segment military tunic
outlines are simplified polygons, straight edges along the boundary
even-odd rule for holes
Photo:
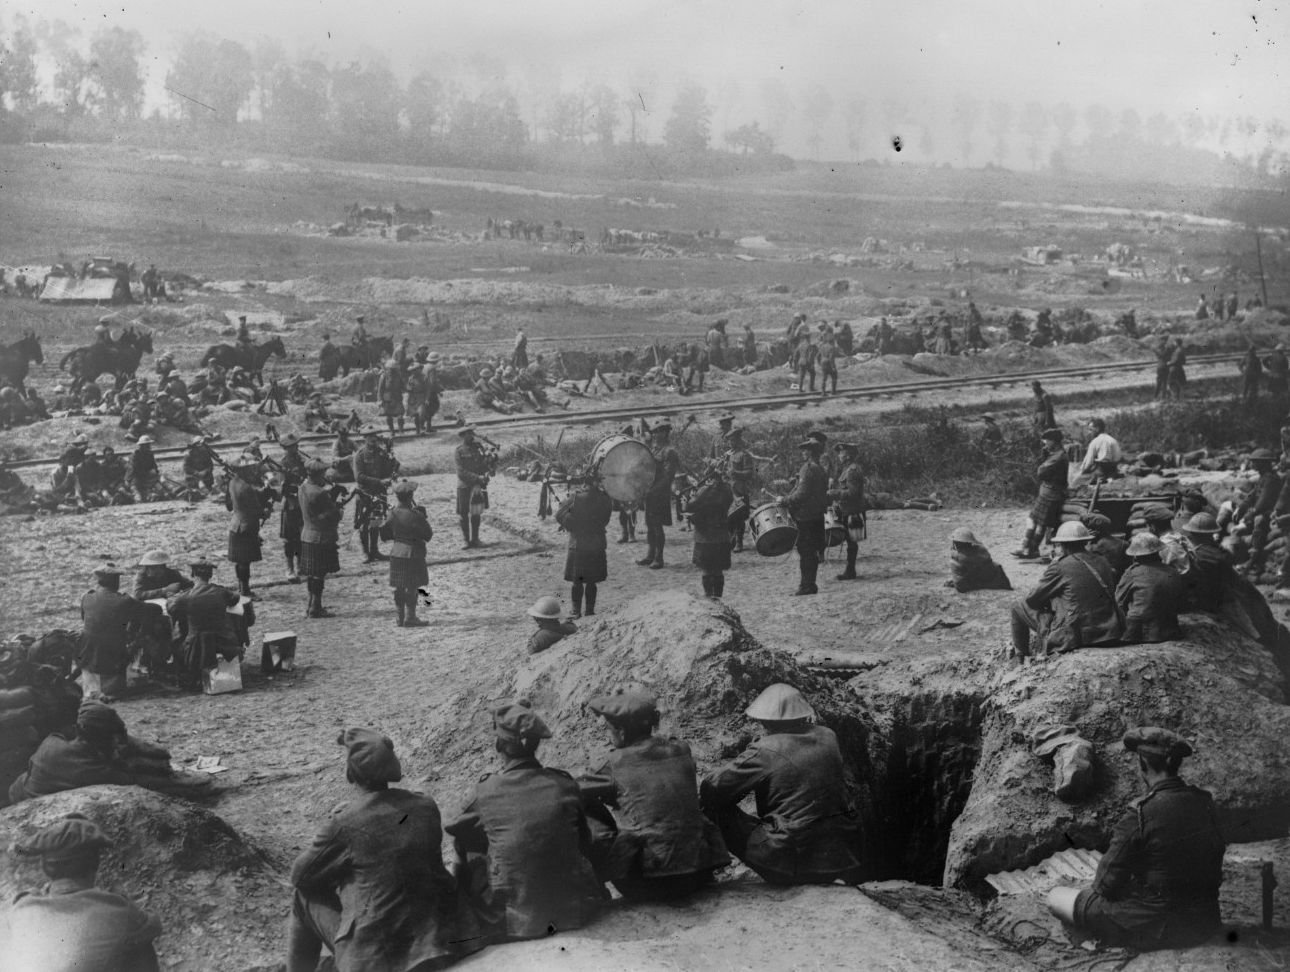
[[[85,594],[81,602],[81,614],[84,624],[77,662],[84,669],[99,676],[114,676],[123,674],[129,662],[128,629],[131,624],[146,622],[147,615],[141,603],[122,593],[104,588],[98,588]]]
[[[1135,562],[1125,571],[1116,589],[1116,599],[1125,618],[1125,627],[1122,640],[1133,643],[1166,641],[1183,637],[1178,618],[1179,612],[1185,608],[1187,584],[1181,575],[1169,565],[1158,562]]]
[[[298,572],[307,577],[322,578],[328,574],[339,572],[337,526],[341,518],[340,509],[327,487],[307,481],[300,486],[298,493],[302,516],[301,549]]]
[[[235,474],[228,483],[227,505],[232,513],[230,521],[227,556],[234,564],[247,564],[260,561],[262,557],[260,533],[261,517],[263,511],[261,490]]]
[[[490,463],[481,446],[477,442],[471,443],[463,442],[455,449],[455,458],[458,480],[456,491],[456,511],[459,517],[471,515],[471,500],[477,491],[482,492],[485,499],[485,509],[487,494],[485,490],[490,474]]]
[[[1034,589],[1014,607],[1014,621],[1019,607],[1023,611],[1032,630],[1042,630],[1039,615],[1051,613],[1052,620],[1046,631],[1046,647],[1049,651],[1064,652],[1082,647],[1112,643],[1120,638],[1123,631],[1113,594],[1114,578],[1110,567],[1100,556],[1083,551],[1064,556],[1048,566]]]
[[[589,834],[577,783],[564,771],[544,767],[533,757],[510,759],[499,773],[487,775],[479,782],[461,815],[444,829],[455,838],[460,857],[469,860],[486,856],[487,878],[479,903],[482,918],[494,926],[497,939],[542,938],[554,932],[582,927],[597,913],[605,895],[584,852],[589,848]]]
[[[1104,946],[1128,946],[1141,948],[1188,947],[1200,944],[1220,930],[1219,894],[1225,845],[1210,794],[1173,776],[1154,785],[1116,825],[1110,844],[1099,865],[1092,887],[1080,893],[1075,906],[1076,925],[1092,932]]]
[[[0,967],[15,970],[39,970],[43,972],[155,972],[159,965],[152,943],[162,932],[160,922],[126,898],[71,877],[51,881],[44,894],[21,894],[8,915],[7,955],[0,959]]]
[[[396,367],[388,367],[382,372],[378,385],[378,394],[381,414],[392,417],[399,417],[404,415],[404,407],[405,375]]]
[[[568,549],[563,579],[571,583],[597,584],[607,579],[607,543],[605,531],[613,515],[613,503],[607,493],[598,488],[588,488],[572,493],[561,505],[555,515],[556,520],[569,534]]]
[[[303,520],[300,507],[298,491],[300,486],[307,478],[305,461],[298,448],[286,449],[279,463],[282,468],[283,479],[280,495],[282,504],[279,519],[279,537],[286,542],[293,552],[298,552]]]
[[[1067,493],[1069,470],[1069,463],[1064,451],[1054,450],[1041,461],[1036,471],[1036,478],[1039,484],[1036,501],[1031,510],[1029,516],[1036,526],[1042,529],[1054,528],[1059,525]]]
[[[395,459],[382,447],[365,444],[353,454],[352,460],[355,482],[361,491],[354,501],[353,526],[355,530],[375,529],[379,528],[387,513],[388,482],[396,473]]]
[[[814,459],[808,459],[801,465],[795,487],[785,498],[785,504],[798,529],[797,552],[818,555],[825,547],[824,519],[828,506],[828,476],[821,464]]]
[[[951,585],[960,593],[992,589],[1011,590],[1011,584],[1002,566],[995,562],[986,548],[977,546],[962,550],[956,547],[951,550]]]
[[[380,528],[380,539],[393,542],[389,555],[389,582],[391,587],[397,589],[417,589],[428,584],[429,577],[426,562],[427,543],[433,536],[433,532],[423,511],[399,506],[390,511]]]
[[[810,726],[799,732],[771,732],[749,746],[733,763],[705,777],[700,787],[700,801],[706,813],[720,825],[727,847],[767,881],[786,884],[827,883],[839,878],[849,882],[859,880],[860,864],[855,852],[859,836],[858,816],[846,794],[842,760],[835,733],[823,726]],[[757,815],[754,819],[738,809],[738,803],[747,793],[755,794]]]
[[[684,509],[690,515],[694,533],[692,563],[706,574],[717,574],[729,569],[731,565],[731,549],[728,519],[734,495],[730,485],[718,478],[706,484],[695,492]]]
[[[1089,542],[1086,547],[1087,551],[1103,557],[1111,568],[1117,583],[1132,562],[1127,553],[1128,543],[1120,537],[1112,535],[1106,535]]]
[[[1194,610],[1216,613],[1222,612],[1222,606],[1233,586],[1235,575],[1230,556],[1223,548],[1211,542],[1203,542],[1194,545],[1190,552],[1191,567],[1184,576],[1187,585],[1189,607]]]
[[[233,591],[208,581],[199,581],[192,589],[172,597],[167,601],[167,611],[176,622],[186,623],[187,631],[182,650],[183,668],[192,676],[217,665],[217,655],[229,661],[238,656],[249,639],[245,626],[254,622],[253,608],[249,602],[241,619],[226,610],[238,604],[239,596]]]
[[[680,459],[678,451],[670,444],[651,448],[656,462],[655,477],[644,498],[643,509],[647,519],[663,526],[672,525],[673,521],[671,509],[673,482],[680,469]]]

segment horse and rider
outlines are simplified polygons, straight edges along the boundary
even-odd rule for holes
[[[9,385],[21,392],[25,391],[24,383],[31,363],[43,364],[44,358],[40,340],[35,336],[34,331],[29,331],[12,344],[0,346],[0,386]]]
[[[136,330],[131,326],[125,328],[114,340],[109,335],[93,344],[79,347],[66,354],[60,362],[59,368],[68,372],[72,378],[72,390],[78,390],[88,382],[94,382],[102,374],[109,374],[113,376],[117,390],[121,389],[127,381],[135,376],[142,356],[153,352],[153,338],[150,332]]]
[[[285,358],[287,353],[281,337],[275,336],[261,343],[255,343],[251,341],[239,341],[236,345],[220,344],[209,347],[200,361],[202,367],[208,367],[213,363],[230,372],[234,367],[241,367],[254,377],[258,383],[263,384],[263,368],[270,357]]]

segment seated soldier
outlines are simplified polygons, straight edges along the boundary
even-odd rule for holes
[[[1040,634],[1042,654],[1069,651],[1083,647],[1116,643],[1123,632],[1113,593],[1115,581],[1110,567],[1103,558],[1085,550],[1093,536],[1082,523],[1072,521],[1060,525],[1053,539],[1059,556],[1046,568],[1037,585],[1027,596],[1014,602],[1012,609],[1012,657],[1025,659],[1031,656],[1031,631]]]
[[[6,955],[0,961],[3,968],[17,970],[77,970],[83,972],[155,972],[160,967],[152,943],[161,933],[160,922],[126,898],[95,886],[101,852],[113,843],[92,820],[74,812],[41,829],[33,838],[16,843],[18,854],[41,857],[41,868],[50,882],[45,891],[20,893],[8,916]]]
[[[389,739],[369,729],[346,729],[336,741],[347,748],[346,780],[354,786],[354,800],[334,809],[329,820],[292,867],[293,901],[285,972],[314,972],[324,945],[335,955],[330,967],[340,971],[439,969],[485,944],[457,928],[457,889],[441,858],[442,829],[439,808],[430,796],[388,786],[403,779],[401,766]]]
[[[1163,505],[1152,505],[1143,511],[1143,516],[1147,529],[1162,541],[1161,561],[1181,573],[1185,573],[1190,565],[1183,535],[1173,529],[1174,511]]]
[[[1222,930],[1219,902],[1225,847],[1213,799],[1208,792],[1188,785],[1177,775],[1182,759],[1193,753],[1192,746],[1172,731],[1154,726],[1130,729],[1122,738],[1126,750],[1137,754],[1138,770],[1148,790],[1119,821],[1090,888],[1056,887],[1048,894],[1048,908],[1065,923],[1097,939],[1102,947],[1127,947],[1139,949],[1188,948],[1201,944]]]
[[[187,624],[187,632],[183,645],[179,650],[180,686],[192,689],[200,688],[202,672],[215,667],[219,656],[230,661],[240,656],[249,640],[248,628],[255,622],[253,604],[249,599],[244,600],[235,592],[212,582],[215,565],[202,556],[189,565],[195,582],[189,590],[171,596],[167,602],[167,612],[176,624]],[[242,615],[229,612],[241,603]]]
[[[601,769],[578,780],[593,837],[593,860],[599,879],[610,882],[627,899],[667,899],[685,896],[711,881],[713,871],[731,863],[718,829],[700,811],[697,795],[696,766],[687,742],[652,735],[660,719],[654,699],[642,692],[621,692],[589,699],[587,707],[605,719],[614,749]]]
[[[170,754],[164,748],[130,736],[119,714],[111,706],[94,699],[84,699],[79,708],[74,737],[70,739],[58,733],[47,736],[31,758],[28,769],[11,784],[8,796],[11,803],[74,789],[104,784],[142,787],[181,797],[195,797],[208,792],[212,784],[208,774],[175,772],[170,769]]]
[[[498,941],[545,937],[555,932],[580,928],[594,917],[606,896],[586,855],[590,848],[590,837],[577,784],[565,771],[542,767],[535,755],[541,739],[550,738],[550,731],[526,701],[521,701],[492,710],[496,748],[505,761],[501,772],[487,775],[477,784],[461,815],[444,829],[454,838],[459,861],[456,884],[478,914],[485,936]]]
[[[778,682],[764,690],[745,712],[761,724],[764,734],[733,762],[707,776],[700,785],[700,801],[705,813],[719,826],[727,848],[770,884],[827,884],[837,880],[856,884],[862,871],[855,851],[859,838],[858,816],[846,793],[842,759],[835,733],[826,727],[809,724],[815,712],[795,688]],[[756,795],[756,818],[739,809],[740,801],[750,793]]]
[[[535,620],[537,627],[527,642],[527,650],[529,654],[536,654],[551,648],[566,636],[577,632],[577,626],[570,621],[560,621],[561,607],[559,600],[553,596],[546,596],[538,599],[526,612]]]
[[[965,528],[956,528],[951,535],[951,578],[946,582],[946,586],[954,587],[959,593],[990,589],[1011,590],[1011,584],[1002,566],[994,562],[988,550],[979,542],[971,531]]]
[[[1216,518],[1206,511],[1192,516],[1183,529],[1189,550],[1190,568],[1184,575],[1187,586],[1188,604],[1191,610],[1221,613],[1223,604],[1235,586],[1237,579],[1231,556],[1219,543],[1219,528]]]
[[[1111,519],[1100,513],[1092,512],[1082,515],[1080,519],[1092,534],[1094,538],[1086,547],[1088,551],[1102,556],[1111,567],[1117,582],[1129,565],[1130,561],[1126,552],[1128,544],[1124,539],[1113,534]]]
[[[1123,575],[1116,589],[1116,600],[1125,618],[1125,627],[1122,640],[1129,643],[1159,642],[1183,637],[1177,616],[1185,606],[1187,587],[1182,575],[1161,561],[1161,540],[1150,533],[1138,533],[1132,539],[1126,552],[1133,562]]]

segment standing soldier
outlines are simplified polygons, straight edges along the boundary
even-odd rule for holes
[[[239,595],[212,581],[215,565],[200,556],[188,566],[196,583],[190,589],[168,597],[166,608],[168,616],[186,628],[184,643],[179,652],[180,686],[191,690],[200,689],[202,672],[216,666],[218,656],[231,660],[239,655],[249,638],[246,628],[255,622],[254,611],[250,604],[244,605],[244,612],[240,619],[227,611],[239,603]]]
[[[856,563],[858,551],[858,538],[864,536],[866,503],[865,498],[865,479],[860,461],[858,446],[850,443],[836,443],[834,449],[842,464],[842,468],[835,480],[836,488],[829,490],[828,499],[833,502],[840,523],[846,532],[846,566],[844,572],[836,576],[838,580],[856,579]]]
[[[1051,395],[1045,391],[1039,381],[1032,381],[1031,387],[1034,398],[1032,410],[1032,424],[1037,433],[1042,433],[1046,430],[1056,428],[1056,423],[1053,401]]]
[[[838,373],[836,361],[838,354],[838,350],[832,330],[827,328],[821,332],[818,353],[821,375],[821,399],[825,398],[828,393],[831,378],[833,394],[837,394]]]
[[[809,391],[815,393],[816,371],[815,366],[817,350],[811,339],[810,333],[803,320],[799,333],[794,353],[794,364],[797,375],[799,392],[808,392],[807,381],[809,376]]]
[[[1168,375],[1168,389],[1170,396],[1180,401],[1182,400],[1186,378],[1185,368],[1187,356],[1183,338],[1179,337],[1175,340],[1175,345],[1170,355]]]
[[[985,321],[973,301],[969,301],[968,310],[968,321],[966,327],[965,344],[964,351],[988,350],[989,344],[983,339],[982,326]]]
[[[420,435],[424,433],[425,425],[426,381],[424,366],[414,361],[406,363],[406,411],[411,416],[416,433]]]
[[[352,457],[355,484],[359,492],[355,500],[353,527],[358,532],[365,555],[364,563],[372,563],[389,559],[379,551],[379,530],[388,510],[387,492],[395,471],[393,458],[382,444],[380,429],[370,427],[364,431],[364,444]]]
[[[1069,465],[1063,445],[1063,432],[1058,429],[1048,429],[1041,434],[1041,447],[1045,453],[1036,471],[1038,486],[1037,497],[1029,515],[1028,526],[1022,546],[1012,555],[1020,559],[1038,559],[1040,545],[1050,531],[1056,528],[1060,522],[1068,487]]]
[[[1275,407],[1281,408],[1290,388],[1290,358],[1287,358],[1285,344],[1278,344],[1266,360],[1267,383],[1269,392],[1274,401]]]
[[[529,362],[527,351],[528,338],[524,328],[521,326],[517,328],[511,359],[511,366],[517,370],[522,370],[528,366]]]
[[[280,514],[279,535],[283,542],[283,550],[287,565],[287,580],[296,584],[301,579],[296,566],[299,557],[301,528],[303,523],[299,502],[299,488],[306,479],[305,461],[300,451],[298,437],[289,433],[279,441],[284,454],[279,464],[283,479],[280,492],[282,504]]]
[[[1167,397],[1168,389],[1169,369],[1172,352],[1167,335],[1161,334],[1155,351],[1156,359],[1156,377],[1154,399],[1161,400]]]
[[[729,511],[733,501],[733,491],[723,477],[721,464],[713,460],[702,484],[693,492],[684,510],[690,515],[694,533],[692,563],[701,570],[701,581],[705,595],[712,598],[721,598],[724,592],[724,572],[731,567],[731,551],[729,521]]]
[[[664,567],[663,554],[665,542],[664,527],[672,524],[671,506],[673,481],[679,471],[680,463],[679,453],[670,443],[671,423],[665,418],[650,429],[651,451],[656,462],[655,477],[644,498],[644,510],[648,548],[645,557],[637,561],[638,565],[658,569]]]
[[[1242,375],[1242,399],[1245,405],[1250,406],[1256,404],[1264,368],[1256,346],[1251,344],[1240,366],[1240,371]]]
[[[130,459],[130,486],[136,502],[146,502],[157,488],[161,479],[156,459],[150,448],[154,441],[152,437],[145,434],[139,438]]]
[[[351,343],[353,346],[361,349],[364,348],[368,341],[368,334],[365,327],[365,317],[361,315],[355,317],[356,325],[352,334]],[[366,366],[366,361],[362,361],[362,366]]]
[[[397,417],[399,431],[404,428],[404,405],[405,375],[401,370],[396,360],[392,358],[385,366],[381,374],[378,385],[378,395],[381,413],[385,416],[388,429],[393,433]]]
[[[758,356],[756,336],[750,325],[751,324],[745,323],[742,338],[742,343],[744,362],[746,366],[756,366],[758,361]]]
[[[250,586],[251,564],[262,559],[260,528],[267,501],[271,503],[271,492],[262,489],[261,466],[255,456],[244,452],[230,467],[232,474],[228,484],[226,506],[232,514],[229,529],[227,557],[234,565],[240,593],[249,598],[255,599]]]
[[[439,352],[429,352],[424,370],[425,382],[425,400],[423,412],[424,428],[427,434],[432,433],[432,422],[440,407],[443,388],[438,368],[441,359]]]
[[[599,583],[607,579],[606,528],[613,515],[613,502],[603,489],[598,477],[590,475],[582,489],[573,489],[555,513],[556,522],[569,534],[568,550],[563,578],[571,584],[572,617],[583,616],[583,602],[585,594],[586,616],[594,616]]]
[[[798,444],[804,455],[795,485],[788,495],[777,498],[777,504],[787,509],[799,529],[796,546],[799,556],[800,580],[796,595],[813,595],[818,593],[817,578],[819,561],[826,542],[824,521],[828,503],[828,477],[819,461],[825,446],[816,438],[807,438]]]
[[[464,542],[463,550],[480,547],[479,535],[483,509],[488,508],[486,488],[492,473],[492,465],[488,455],[476,436],[474,426],[465,426],[457,431],[462,440],[455,452],[458,481],[456,492],[456,509]]]
[[[742,552],[748,519],[751,511],[751,497],[755,488],[756,466],[754,457],[744,444],[744,429],[732,427],[726,436],[727,451],[725,473],[739,508],[730,520],[731,542],[734,552]]]
[[[113,564],[106,563],[93,571],[97,587],[84,595],[81,601],[83,628],[77,662],[83,673],[82,683],[87,697],[119,695],[126,687],[126,671],[129,663],[128,628],[133,624],[146,622],[147,616],[144,605],[119,591],[120,578],[123,572]]]
[[[707,332],[705,338],[709,359],[711,366],[724,369],[728,367],[726,360],[726,350],[728,346],[728,338],[726,331],[728,321],[724,318],[718,320]]]
[[[323,343],[320,349],[319,358],[319,377],[325,380],[335,376],[339,369],[340,350],[332,343],[330,333],[326,332],[323,336]]]
[[[413,505],[412,500],[417,484],[403,479],[392,487],[397,502],[379,529],[381,538],[392,542],[389,559],[390,566],[389,581],[393,591],[400,627],[426,627],[429,622],[419,619],[416,613],[419,590],[428,584],[428,573],[426,565],[426,544],[433,536],[433,531],[428,522],[424,509]]]
[[[298,497],[302,520],[299,572],[306,578],[309,600],[306,616],[312,618],[332,617],[332,613],[321,605],[326,575],[338,572],[338,525],[342,514],[326,483],[328,465],[319,459],[310,459],[306,465],[306,482],[299,487]]]

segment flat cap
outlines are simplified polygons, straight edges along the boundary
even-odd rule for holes
[[[763,690],[746,710],[746,716],[763,721],[792,721],[812,718],[815,714],[813,709],[797,689],[784,683],[775,683]]]
[[[1103,514],[1095,512],[1090,512],[1081,516],[1080,519],[1089,530],[1096,533],[1109,531],[1112,527],[1112,522],[1108,517]]]
[[[415,491],[417,487],[418,483],[408,480],[401,480],[393,485],[392,490],[395,495],[412,495]]]
[[[73,860],[112,846],[112,842],[97,825],[81,814],[73,813],[43,828],[28,840],[18,842],[15,848],[19,854],[39,857],[52,861]]]
[[[1187,741],[1173,731],[1159,727],[1148,726],[1133,728],[1126,732],[1123,738],[1123,743],[1127,751],[1148,753],[1168,758],[1175,757],[1186,757],[1192,755],[1194,749]]]
[[[114,576],[119,577],[126,572],[111,562],[107,562],[94,569],[93,574],[97,577],[109,577]]]
[[[1163,545],[1159,538],[1149,533],[1137,533],[1131,539],[1125,554],[1132,557],[1158,555],[1163,550]]]
[[[1192,516],[1182,529],[1187,533],[1210,534],[1219,532],[1219,527],[1215,517],[1211,514],[1206,512],[1199,512]]]
[[[76,724],[79,731],[101,737],[125,732],[125,724],[117,711],[109,705],[97,699],[86,698],[82,700],[78,709]]]
[[[1044,430],[1041,434],[1041,439],[1059,442],[1064,439],[1064,433],[1061,429],[1053,428]]]
[[[611,694],[601,695],[591,698],[586,704],[591,711],[603,716],[608,721],[615,724],[634,724],[642,722],[651,722],[658,714],[656,700],[651,696],[639,690],[625,690],[620,688]]]
[[[314,458],[307,461],[305,467],[306,473],[313,473],[326,472],[329,467],[327,463],[318,458]]]
[[[1166,506],[1160,505],[1151,505],[1142,511],[1142,517],[1148,523],[1171,523],[1174,518],[1174,512]]]
[[[392,741],[387,737],[370,729],[362,728],[352,728],[341,731],[336,740],[348,750],[347,765],[348,775],[354,782],[383,783],[397,782],[402,779],[401,765],[395,753]]]
[[[972,531],[964,527],[958,527],[951,533],[950,538],[951,542],[969,544],[975,546],[980,546],[979,542]]]
[[[540,739],[551,738],[551,731],[533,709],[527,700],[522,699],[515,702],[502,705],[493,709],[492,714],[495,733],[501,738],[513,740],[525,737]]]

